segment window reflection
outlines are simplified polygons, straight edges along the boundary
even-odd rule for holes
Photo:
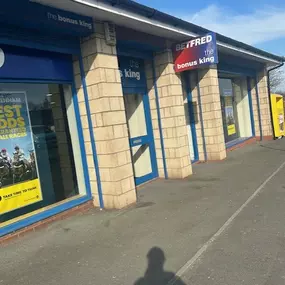
[[[27,97],[31,127],[39,174],[43,199],[41,202],[15,210],[0,216],[0,224],[14,218],[31,212],[40,208],[45,207],[73,196],[79,194],[79,189],[77,181],[77,176],[83,176],[80,172],[82,169],[80,147],[78,141],[77,129],[70,131],[70,126],[76,126],[76,120],[71,98],[71,87],[57,84],[33,84],[11,83],[0,83],[0,91],[25,91]],[[73,150],[72,142],[76,144],[73,148],[77,148],[75,157]],[[68,102],[68,107],[65,103]]]
[[[220,73],[219,76],[219,84],[221,99],[221,106],[223,118],[223,122],[225,138],[225,142],[227,143],[234,140],[247,138],[252,136],[251,122],[249,101],[247,83],[247,78],[235,75],[224,74]]]

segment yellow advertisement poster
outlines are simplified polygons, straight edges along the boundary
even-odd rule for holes
[[[0,215],[24,207],[42,200],[42,195],[39,178],[34,145],[33,140],[33,135],[30,122],[29,114],[25,92],[0,92]]]
[[[228,125],[227,127],[228,133],[229,136],[235,134],[236,132],[235,126],[233,123],[232,125]]]
[[[233,107],[231,106],[227,106],[226,108],[225,106],[225,110],[226,118],[227,128],[228,136],[236,134],[236,130],[235,123]]]

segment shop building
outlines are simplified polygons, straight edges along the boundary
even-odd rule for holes
[[[120,209],[136,202],[136,187],[155,178],[184,178],[192,174],[192,163],[199,161],[222,160],[226,158],[228,148],[252,138],[264,139],[273,137],[268,88],[267,69],[283,63],[283,58],[211,32],[207,30],[131,1],[111,1],[75,0],[51,1],[47,0],[31,1],[13,1],[6,3],[1,11],[0,49],[0,148],[7,151],[11,157],[9,164],[0,161],[0,236],[4,235],[85,203],[92,201],[95,207]],[[211,47],[216,53],[216,60],[211,62],[209,53],[197,68],[176,72],[173,48],[192,39],[209,34],[216,38]],[[24,155],[18,155],[17,145]],[[12,8],[17,5],[17,12]]]

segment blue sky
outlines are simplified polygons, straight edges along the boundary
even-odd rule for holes
[[[165,0],[138,0],[138,2],[157,9],[183,19],[207,28],[214,31],[255,46],[273,53],[280,55],[285,55],[285,0],[241,0],[237,1],[223,0],[209,1],[211,0],[179,0],[175,1]]]

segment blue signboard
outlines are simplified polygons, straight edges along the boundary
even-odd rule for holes
[[[120,56],[119,59],[119,68],[121,76],[122,86],[126,88],[145,88],[146,86],[146,80],[144,66],[144,61],[141,59],[134,58],[130,57]]]
[[[39,4],[25,1],[9,0],[11,1],[4,1],[1,3],[0,16],[0,21],[2,24],[19,25],[25,28],[29,28],[41,30],[51,31],[55,33],[61,33],[68,34],[74,36],[86,36],[90,35],[93,31],[93,22],[92,18],[61,10]]]
[[[216,33],[210,32],[203,36],[197,37],[185,42],[180,43],[173,45],[173,49],[174,67],[175,72],[181,72],[187,70],[189,70],[206,67],[212,64],[218,64],[218,52],[216,40]]]
[[[48,80],[69,81],[73,81],[73,74],[72,59],[70,55],[60,54],[56,53],[30,49],[11,46],[0,45],[0,79],[20,79],[31,80],[35,79],[40,80]]]

